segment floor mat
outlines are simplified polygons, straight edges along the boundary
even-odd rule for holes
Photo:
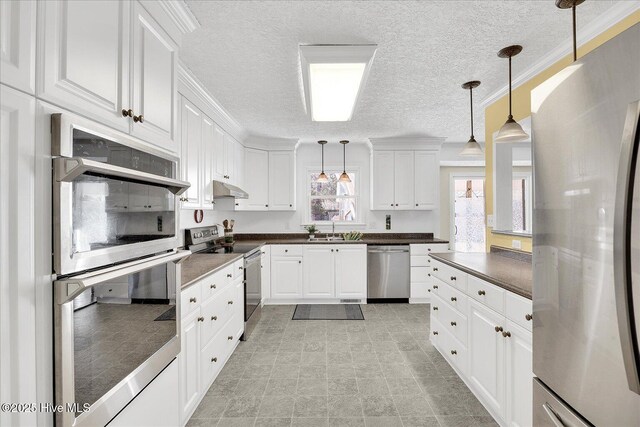
[[[293,315],[292,320],[364,320],[364,317],[361,308],[359,304],[298,304]]]
[[[173,307],[166,311],[156,318],[153,320],[155,321],[176,320],[176,308],[174,305]]]

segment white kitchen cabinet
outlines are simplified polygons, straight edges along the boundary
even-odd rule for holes
[[[506,416],[507,424],[512,427],[531,427],[532,413],[532,394],[533,386],[532,363],[532,333],[519,326],[514,322],[507,319],[505,331],[510,335],[506,337],[506,404],[507,412]]]
[[[35,49],[36,27],[36,2],[29,0],[21,1],[0,1],[0,46],[0,82],[30,94],[35,94]]]
[[[215,139],[216,125],[210,118],[203,114],[202,125],[202,154],[203,152],[202,165],[203,169],[201,174],[202,178],[202,209],[213,209],[214,202],[213,195],[213,180],[214,166],[216,154],[215,149]]]
[[[261,211],[268,210],[269,198],[269,152],[265,150],[246,148],[244,155],[244,182],[242,187],[249,195],[247,199],[243,199],[237,200],[237,210],[242,210]]]
[[[439,203],[438,199],[439,167],[438,157],[437,153],[430,151],[414,151],[414,199],[415,205],[414,209],[419,210],[431,210],[436,209]]]
[[[295,210],[295,156],[293,151],[269,151],[269,210]]]
[[[188,208],[199,209],[202,205],[201,177],[202,171],[202,157],[201,153],[203,142],[202,133],[204,128],[203,123],[203,113],[191,103],[186,98],[182,97],[181,108],[181,175],[183,180],[189,182],[190,186],[181,196],[182,208]]]
[[[261,262],[261,295],[262,303],[270,298],[271,286],[271,247],[268,245],[264,245],[261,250],[262,251]]]
[[[179,356],[181,368],[180,377],[181,412],[183,420],[191,414],[200,400],[201,389],[199,371],[201,347],[200,342],[200,311],[198,310],[182,320],[181,325],[181,352]]]
[[[394,154],[394,209],[399,210],[412,210],[414,207],[414,151],[396,151]]]
[[[274,255],[272,251],[271,264],[271,299],[288,299],[301,298],[303,294],[302,285],[303,279],[302,256],[286,256]]]
[[[134,114],[131,134],[153,143],[173,152],[179,151],[175,137],[177,82],[177,46],[169,36],[139,3],[133,1],[132,40],[133,75],[132,82],[132,103]]]
[[[504,417],[506,404],[505,393],[505,371],[504,366],[505,340],[502,334],[505,327],[505,321],[504,316],[497,313],[472,299],[469,306],[469,349],[471,356],[468,377],[480,395],[482,401],[493,409],[494,413]]]
[[[367,246],[358,244],[347,244],[336,247],[335,258],[335,281],[336,297],[342,299],[359,299],[366,300],[367,296]]]
[[[224,177],[226,181],[231,182],[235,179],[235,146],[236,142],[227,132],[224,135],[223,155],[225,166],[225,175]]]
[[[38,4],[44,18],[43,57],[43,64],[39,67],[40,79],[39,96],[43,99],[62,106],[78,114],[84,115],[128,133],[132,122],[130,117],[123,116],[123,110],[132,109],[130,91],[130,26],[132,3],[119,1],[76,1],[50,0]]]
[[[214,132],[213,140],[215,157],[214,160],[214,166],[213,175],[215,180],[222,181],[226,181],[226,172],[227,164],[225,160],[225,131],[218,126],[216,126]]]
[[[373,151],[372,158],[372,168],[371,191],[372,209],[377,210],[389,210],[394,209],[394,151]]]
[[[439,166],[437,152],[425,150],[396,150],[374,150],[372,154],[371,189],[371,210],[431,210],[437,207],[437,191],[439,183]]]
[[[336,248],[326,245],[304,245],[303,250],[303,259],[305,260],[303,268],[303,298],[331,298],[335,297],[335,279],[334,256]]]
[[[410,280],[411,284],[410,293],[410,303],[428,303],[430,299],[432,287],[436,282],[436,278],[432,276],[432,265],[435,261],[428,255],[431,253],[443,253],[450,252],[447,243],[435,243],[431,244],[410,244]]]
[[[234,168],[232,177],[231,182],[235,185],[239,187],[244,189],[244,167],[245,151],[245,147],[237,141],[234,141]]]

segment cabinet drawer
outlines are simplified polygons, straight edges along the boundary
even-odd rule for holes
[[[201,350],[200,359],[202,385],[205,392],[211,383],[215,378],[223,366],[228,356],[225,353],[225,343],[221,340],[226,339],[221,330],[221,332],[216,335],[212,341]]]
[[[529,331],[532,331],[532,301],[523,297],[507,292],[506,299],[506,317]]]
[[[427,255],[413,255],[413,253],[410,257],[410,265],[413,267],[423,267],[430,266],[431,264],[431,259],[432,258]]]
[[[432,275],[462,291],[462,292],[466,292],[467,280],[467,274],[450,266],[440,262],[433,260],[432,265]]]
[[[271,245],[271,256],[302,256],[303,252],[303,248],[302,245]]]
[[[501,314],[504,314],[504,304],[506,291],[498,287],[476,277],[469,275],[467,279],[467,292],[470,297],[486,305]]]
[[[438,320],[432,317],[430,321],[430,334],[429,334],[431,342],[436,348],[440,348],[439,342],[440,344],[439,338],[441,331],[444,329]]]
[[[461,343],[445,328],[441,327],[438,336],[438,347],[445,358],[462,374],[466,374],[467,368],[467,358],[468,354],[466,346]]]
[[[233,271],[233,278],[234,282],[239,278],[245,279],[244,278],[244,261],[245,260],[241,259],[239,260],[234,262],[232,267]]]
[[[414,283],[412,280],[410,287],[410,298],[419,298],[423,299],[425,298],[429,298],[431,294],[429,290],[430,290],[429,284],[424,282],[420,283]]]
[[[437,253],[448,252],[448,244],[410,244],[410,253],[412,256],[417,255],[427,255],[430,253]]]
[[[223,290],[220,294],[209,300],[202,305],[201,312],[202,325],[201,332],[201,342],[204,347],[222,328],[229,320],[233,313],[232,304],[228,303],[233,300],[235,293],[233,286],[229,286]]]
[[[430,282],[430,278],[431,268],[429,267],[416,267],[412,266],[410,269],[410,279],[411,283],[425,283]]]
[[[467,308],[468,304],[468,298],[466,294],[464,294],[451,286],[437,279],[434,279],[434,285],[432,285],[433,293],[437,295],[447,304],[456,309],[462,313],[466,313]]]
[[[202,296],[204,300],[219,294],[223,291],[230,281],[230,279],[226,277],[226,273],[223,269],[203,279],[201,283],[202,289]]]
[[[437,305],[438,308],[437,313],[437,319],[441,325],[459,340],[463,345],[467,346],[467,316],[456,310],[436,296],[432,297],[433,305]]]
[[[181,291],[180,303],[181,317],[184,318],[199,308],[201,303],[201,281],[186,288]]]

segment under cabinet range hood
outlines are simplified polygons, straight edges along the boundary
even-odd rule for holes
[[[249,197],[248,193],[237,187],[228,183],[223,182],[215,180],[213,180],[213,199],[223,198],[227,198],[246,199]]]

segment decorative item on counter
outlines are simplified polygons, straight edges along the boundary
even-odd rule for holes
[[[311,224],[311,225],[304,226],[305,230],[309,233],[309,239],[314,239],[315,237],[315,233],[318,231],[316,226],[315,224]]]
[[[233,229],[235,222],[236,221],[232,219],[230,220],[225,219],[224,221],[223,219],[224,233],[224,243],[227,244],[233,244],[234,240]]]
[[[357,241],[361,240],[363,236],[362,232],[355,231],[351,231],[343,234],[343,239],[346,241]]]

